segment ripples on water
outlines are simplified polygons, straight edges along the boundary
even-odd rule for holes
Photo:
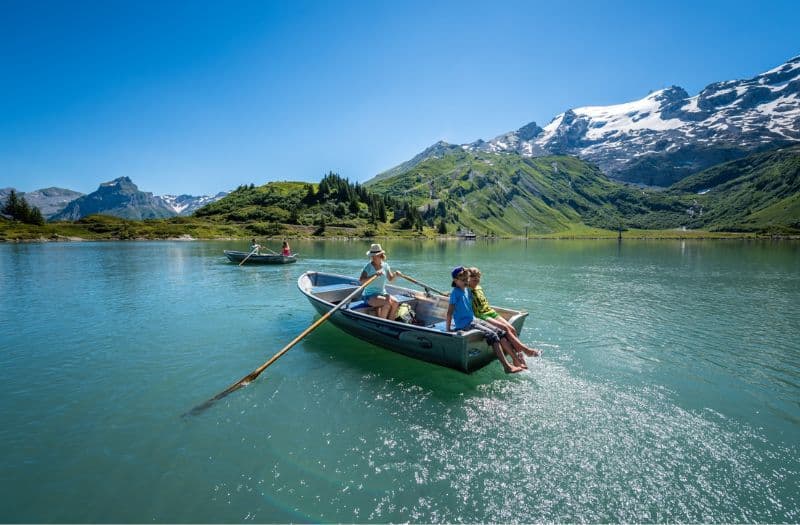
[[[420,245],[397,242],[389,250],[398,267],[435,287],[456,260],[484,267],[487,292],[494,302],[531,311],[522,339],[546,350],[544,359],[530,359],[531,372],[509,378],[495,364],[469,376],[382,351],[323,325],[253,383],[197,417],[182,420],[179,415],[256,367],[313,321],[311,309],[295,290],[295,279],[305,267],[241,268],[223,262],[220,243],[112,243],[96,245],[1,246],[0,401],[5,423],[0,430],[0,515],[10,521],[305,522],[798,522],[799,353],[795,320],[800,315],[797,250],[770,253],[727,245],[658,243],[624,251],[598,243],[569,243],[520,247],[518,243]],[[307,267],[342,273],[357,273],[362,261],[347,258],[365,250],[360,243],[310,243],[301,247]]]
[[[269,435],[253,440],[247,425],[242,423],[242,440],[253,441],[253,452],[270,466],[262,471],[247,470],[249,479],[223,482],[227,503],[245,506],[255,520],[266,519],[276,507],[299,521],[528,522],[546,521],[633,522],[771,522],[798,519],[795,491],[784,482],[798,479],[798,473],[782,463],[794,451],[770,444],[757,432],[710,410],[696,413],[677,408],[663,388],[622,389],[577,378],[559,363],[531,360],[531,372],[510,380],[490,371],[443,396],[410,378],[363,372],[358,379],[346,376],[339,385],[311,381],[308,399],[293,406],[295,421],[279,425],[291,438]],[[275,406],[253,406],[242,412],[245,418],[267,419]],[[318,413],[326,413],[341,426],[315,420]],[[256,503],[249,490],[269,502]]]

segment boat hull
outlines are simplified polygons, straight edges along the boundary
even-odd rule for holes
[[[297,262],[296,255],[289,256],[285,256],[278,254],[274,255],[268,254],[250,255],[250,252],[246,252],[226,250],[223,252],[231,262],[239,263],[246,259],[245,264],[289,264]]]
[[[447,332],[442,330],[442,322],[438,321],[430,326],[423,326],[382,319],[361,311],[343,307],[331,315],[330,322],[343,331],[362,340],[403,355],[470,373],[483,367],[496,359],[493,349],[487,344],[481,332],[474,330],[463,332]],[[316,272],[307,272],[298,279],[298,286],[319,314],[327,314],[336,303],[358,287],[358,282],[352,278]],[[393,286],[386,288],[394,295],[411,300],[420,312],[442,313],[446,310],[447,298],[442,296],[426,296],[421,292]],[[519,333],[527,316],[526,312],[514,312],[509,319]],[[329,289],[337,285],[350,286],[334,292]],[[330,290],[324,293],[314,292],[326,288]],[[428,320],[439,319],[429,315]]]

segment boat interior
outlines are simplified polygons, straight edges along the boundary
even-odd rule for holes
[[[415,320],[413,324],[443,331],[446,331],[445,322],[449,300],[446,296],[420,291],[416,291],[387,284],[386,289],[400,304],[408,304],[414,313]],[[315,297],[333,304],[338,304],[345,299],[358,288],[358,284],[344,283],[336,283],[312,287],[310,291]],[[346,309],[368,315],[377,316],[377,308],[369,306],[365,300],[359,295],[351,300]],[[493,306],[498,313],[508,320],[518,312]]]

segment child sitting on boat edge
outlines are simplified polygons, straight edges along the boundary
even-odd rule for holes
[[[445,324],[446,332],[471,329],[476,329],[482,332],[486,340],[493,348],[506,373],[517,373],[527,368],[523,360],[515,353],[511,343],[507,340],[505,330],[495,327],[484,321],[475,317],[473,313],[470,291],[467,285],[470,273],[462,266],[458,266],[451,273],[453,290],[450,295]],[[512,357],[512,365],[506,359],[506,353]]]

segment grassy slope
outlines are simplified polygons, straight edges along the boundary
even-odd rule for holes
[[[477,154],[461,151],[423,162],[407,173],[366,183],[371,190],[410,197],[417,205],[434,207],[442,200],[447,210],[445,219],[450,227],[466,226],[479,233],[494,233],[500,235],[521,235],[527,230],[538,235],[579,230],[583,227],[615,230],[619,227],[638,231],[699,229],[717,232],[750,232],[792,234],[800,233],[795,195],[800,191],[800,146],[757,154],[710,169],[688,178],[666,191],[640,188],[611,181],[594,167],[575,158],[559,156],[528,158],[505,154]],[[697,191],[710,190],[707,194],[697,195]]]
[[[462,225],[479,233],[492,232],[499,235],[524,235],[526,224],[531,232],[550,233],[566,230],[580,222],[579,210],[592,208],[591,195],[595,186],[601,186],[608,182],[597,169],[571,157],[547,157],[527,159],[514,155],[480,154],[458,151],[440,158],[426,160],[407,173],[366,184],[370,190],[411,199],[416,205],[436,207],[441,200],[445,205],[447,215],[437,215],[437,220],[445,219],[451,232]],[[574,188],[581,188],[582,193]]]
[[[645,229],[674,228],[683,225],[690,200],[657,192],[643,190],[611,181],[594,166],[573,157],[559,156],[528,158],[505,154],[477,154],[462,151],[437,159],[430,159],[420,164],[408,173],[368,183],[368,187],[373,191],[405,196],[421,206],[438,206],[439,201],[443,201],[447,210],[446,221],[453,230],[461,224],[479,233],[492,232],[499,235],[520,235],[526,232],[545,235],[588,227],[616,230],[620,225]]]
[[[761,153],[714,167],[680,181],[670,188],[672,193],[704,191],[704,195],[696,195],[695,199],[704,209],[703,216],[697,219],[698,226],[721,231],[744,231],[778,233],[800,233],[800,215],[798,211],[798,196],[800,192],[800,145]]]
[[[413,232],[401,229],[394,223],[371,222],[368,206],[360,202],[358,212],[352,213],[344,203],[333,197],[327,197],[321,202],[307,202],[307,196],[310,186],[315,192],[319,190],[319,184],[295,182],[271,182],[261,186],[240,188],[218,201],[210,204],[195,213],[195,217],[216,222],[236,225],[253,235],[276,236],[309,236],[317,232],[316,236],[357,236],[368,237],[378,235],[413,236]],[[322,234],[316,227],[324,215],[326,226]]]

